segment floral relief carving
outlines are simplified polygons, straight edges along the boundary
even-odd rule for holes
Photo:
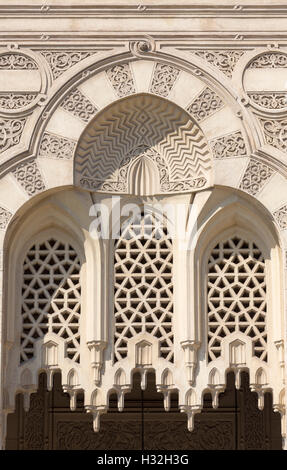
[[[286,85],[283,80],[285,71],[279,69],[283,69],[287,68],[287,54],[277,51],[269,51],[271,52],[266,52],[254,58],[249,64],[247,68],[247,72],[250,71],[244,75],[244,87],[250,101],[250,103],[265,109],[270,112],[274,112],[286,109],[287,105]],[[259,69],[269,69],[268,74],[263,82],[260,78],[260,73],[264,74],[264,70],[262,71]],[[275,79],[275,73],[281,74],[282,80]],[[271,69],[278,69],[272,71]]]
[[[239,132],[232,133],[218,138],[211,141],[211,145],[213,152],[214,158],[225,158],[239,156],[247,156],[247,151],[244,139],[240,130]]]
[[[145,432],[144,437],[145,441],[145,450],[171,450],[175,449],[180,450],[231,450],[235,448],[233,443],[234,439],[233,424],[231,420],[205,420],[200,421],[200,425],[195,427],[194,431],[190,433],[179,419],[168,420],[151,420],[145,422]]]
[[[25,123],[26,122],[25,118],[14,119],[10,119],[0,118],[0,152],[3,152],[13,146],[18,144],[20,142]]]
[[[154,70],[152,81],[150,89],[150,92],[164,97],[167,97],[172,89],[179,75],[180,70],[170,65],[159,63],[157,63]]]
[[[19,183],[25,190],[28,194],[28,195],[32,196],[44,190],[45,189],[45,185],[42,178],[41,174],[35,161],[27,163],[22,163],[15,167],[15,168],[12,172],[15,177]]]
[[[250,161],[240,184],[239,188],[254,196],[260,191],[265,184],[270,178],[275,171],[267,165],[261,162],[254,159],[250,159]]]
[[[11,212],[7,210],[2,207],[0,207],[0,229],[4,229],[7,227],[8,223],[12,216],[12,214]]]
[[[45,132],[42,138],[39,149],[39,156],[44,157],[62,159],[70,159],[73,157],[73,153],[76,145],[76,142],[70,139],[64,138],[51,133]]]
[[[268,449],[266,439],[266,435],[264,431],[264,416],[262,411],[258,409],[258,398],[255,393],[251,393],[248,389],[248,384],[243,380],[244,400],[244,426],[245,444],[244,449],[247,450],[264,449]]]
[[[265,92],[248,93],[249,98],[256,104],[267,109],[273,110],[286,108],[287,104],[287,94],[284,92],[267,92],[263,91]]]
[[[46,50],[41,50],[40,53],[44,56],[48,63],[51,69],[52,73],[54,79],[56,79],[66,71],[79,62],[88,57],[94,54],[94,52],[84,51],[70,51],[64,50],[60,51]]]
[[[201,121],[220,109],[224,106],[224,104],[220,97],[212,90],[208,87],[206,87],[194,100],[187,108],[187,110],[197,121]]]
[[[79,89],[75,89],[63,100],[60,106],[65,110],[69,112],[83,121],[87,123],[97,113],[97,109],[90,101]]]
[[[44,450],[45,441],[44,440],[44,428],[45,406],[45,400],[44,391],[42,390],[36,394],[32,394],[29,412],[26,416],[24,423],[24,441],[23,446],[25,450]],[[43,379],[41,376],[39,380]]]
[[[122,421],[114,420],[103,420],[100,433],[95,434],[93,431],[91,426],[87,426],[87,421],[81,420],[77,420],[76,422],[66,421],[61,421],[57,423],[56,442],[57,449],[62,450],[137,450],[141,448],[141,435],[140,420],[126,420]]]
[[[107,76],[114,89],[119,97],[122,97],[136,92],[133,78],[129,64],[119,64],[114,66],[106,71]]]
[[[244,53],[244,51],[232,50],[204,50],[200,51],[195,51],[195,55],[199,56],[207,61],[217,68],[230,78],[236,64],[239,59]]]
[[[26,106],[32,102],[36,98],[37,94],[35,93],[28,93],[22,92],[24,93],[0,93],[0,108],[11,110],[18,109]]]
[[[267,52],[255,58],[249,65],[249,68],[286,68],[287,66],[287,55],[280,52]]]
[[[201,188],[205,186],[207,182],[207,179],[203,177],[198,177],[200,178],[194,178],[194,179],[190,181],[186,180],[187,181],[173,182],[167,182],[162,185],[162,189],[167,192],[176,192],[192,190]]]
[[[21,69],[30,70],[34,70],[38,69],[38,67],[35,61],[27,55],[18,53],[6,53],[1,55],[0,56],[0,69],[9,70],[23,70]]]
[[[260,119],[261,123],[262,123],[266,141],[269,144],[279,149],[279,150],[286,151],[287,147],[287,119],[282,119],[278,120],[272,119]]]
[[[126,192],[127,190],[127,186],[125,183],[121,182],[113,181],[105,182],[99,181],[101,180],[93,179],[93,180],[89,178],[84,176],[85,177],[81,177],[80,182],[79,180],[80,185],[88,189],[96,191],[118,192]]]
[[[278,224],[281,229],[286,229],[287,227],[287,204],[284,205],[274,212],[273,211],[273,215]]]

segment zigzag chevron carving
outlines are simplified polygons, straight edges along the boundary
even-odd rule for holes
[[[167,192],[188,191],[204,187],[209,183],[211,170],[211,158],[207,143],[201,130],[185,111],[162,98],[146,94],[130,96],[117,102],[102,111],[87,127],[80,140],[75,153],[75,184],[91,190],[104,191],[118,191],[129,194],[129,188],[134,186],[129,180],[131,173],[127,165],[132,164],[135,159],[130,157],[136,149],[137,159],[142,157],[138,149],[142,147],[144,158],[149,158],[148,149],[157,154],[160,163],[157,168],[165,162],[166,176],[159,192]],[[124,161],[125,171],[120,170]]]

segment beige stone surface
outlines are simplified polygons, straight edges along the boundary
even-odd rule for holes
[[[286,448],[285,394],[286,378],[287,176],[287,147],[286,74],[287,66],[286,1],[226,1],[204,0],[199,2],[159,0],[142,3],[121,1],[17,1],[0,2],[0,247],[0,278],[6,279],[1,288],[1,331],[0,442],[5,449],[5,417],[15,409],[15,395],[24,394],[25,409],[29,409],[30,396],[37,388],[39,370],[47,372],[48,388],[52,388],[54,372],[61,371],[63,390],[69,394],[73,410],[77,394],[84,391],[84,408],[92,415],[94,432],[100,432],[101,414],[108,412],[110,391],[116,391],[119,411],[124,408],[124,395],[131,390],[133,372],[139,372],[144,389],[148,370],[154,370],[157,390],[163,395],[165,409],[169,411],[171,393],[178,390],[180,410],[187,414],[187,428],[192,432],[195,414],[202,410],[203,396],[208,391],[216,409],[219,395],[226,389],[226,371],[233,371],[237,388],[242,370],[249,372],[251,390],[257,393],[259,410],[264,407],[264,394],[271,391],[274,410],[281,414],[282,447]],[[155,230],[158,220],[152,212],[152,205],[172,211],[161,221],[160,236],[148,241],[134,234],[147,224]],[[100,211],[105,229],[104,238],[97,232]],[[129,219],[138,205],[142,208],[134,220]],[[120,240],[112,238],[122,228]],[[174,229],[172,240],[166,234]],[[148,214],[140,213],[144,204]]]

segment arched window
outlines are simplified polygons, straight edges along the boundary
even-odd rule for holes
[[[168,234],[167,227],[159,223],[155,216],[147,213],[143,215],[139,215],[122,229],[121,235],[115,245],[114,272],[115,294],[114,312],[115,316],[115,333],[114,340],[115,362],[127,357],[128,351],[128,339],[142,333],[148,333],[158,339],[159,345],[159,356],[173,362],[173,327],[172,323],[173,311],[173,295],[172,264],[173,260],[172,241]]]
[[[65,340],[65,356],[79,363],[80,359],[80,354],[79,350],[80,338],[79,324],[81,309],[80,266],[80,260],[74,248],[67,242],[50,238],[40,242],[34,243],[27,252],[23,263],[22,294],[21,308],[22,326],[20,356],[20,362],[22,363],[34,357],[34,346],[37,339],[42,337],[47,333],[53,333]]]
[[[236,236],[234,236],[216,244],[211,251],[208,261],[207,309],[208,313],[208,355],[209,361],[214,360],[222,355],[222,339],[233,332],[240,332],[252,338],[253,354],[263,361],[267,361],[266,285],[265,261],[261,251],[253,241],[248,241]]]

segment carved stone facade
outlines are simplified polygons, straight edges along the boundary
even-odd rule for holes
[[[286,449],[285,388],[287,237],[287,76],[287,8],[283,0],[261,4],[207,1],[196,3],[183,0],[176,7],[161,0],[139,6],[133,2],[107,3],[91,0],[89,7],[76,0],[43,6],[40,0],[17,7],[0,0],[0,263],[1,274],[0,439],[1,448],[58,449],[166,449],[215,449],[278,448],[278,425],[280,420],[282,447]],[[141,414],[142,396],[150,385],[149,373],[153,373],[154,387],[147,399],[156,404],[156,413]],[[138,403],[134,415],[131,411],[130,393]],[[234,374],[235,386],[231,391],[228,370]],[[119,418],[116,409],[128,414],[124,419]],[[53,387],[54,375],[62,377]],[[168,412],[164,420],[159,408]],[[66,409],[69,396],[71,413]]]
[[[133,185],[130,177],[133,165],[136,159],[146,157],[147,162],[154,161],[157,169],[159,184],[149,188],[149,194],[184,191],[188,191],[206,187],[210,179],[211,162],[208,147],[201,130],[188,114],[160,98],[152,98],[148,95],[140,94],[126,99],[111,106],[92,121],[86,130],[75,152],[75,179],[80,187],[95,191],[130,193]],[[139,194],[139,188],[134,188],[134,194]],[[161,116],[165,116],[164,122]]]
[[[25,118],[15,119],[6,119],[2,118],[0,122],[0,153],[1,153],[12,147],[20,142],[21,137],[25,123]]]
[[[226,75],[231,78],[235,66],[240,57],[245,53],[241,50],[231,50],[227,49],[217,50],[210,50],[206,50],[202,51],[200,50],[193,52],[198,56],[202,58],[207,61]]]

